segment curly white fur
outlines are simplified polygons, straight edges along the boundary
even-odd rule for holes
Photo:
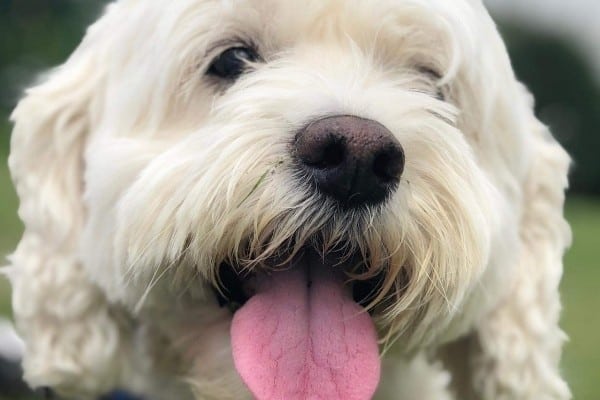
[[[11,260],[15,315],[27,346],[24,363],[27,381],[34,386],[51,386],[66,394],[92,396],[115,387],[127,387],[156,399],[241,399],[248,395],[233,369],[228,337],[231,314],[217,306],[211,289],[219,263],[226,260],[250,270],[282,249],[295,251],[318,236],[323,246],[363,254],[370,267],[367,277],[385,271],[384,288],[372,306],[389,305],[375,313],[383,342],[394,347],[386,353],[398,378],[383,379],[380,397],[403,399],[569,399],[569,390],[557,371],[564,335],[558,327],[561,256],[571,237],[562,213],[569,157],[533,115],[531,97],[515,79],[501,38],[479,0],[384,0],[380,1],[334,0],[295,3],[270,0],[121,0],[110,5],[69,60],[28,92],[15,111],[10,166],[21,202],[19,213],[25,225],[25,233]],[[333,206],[296,182],[287,145],[297,130],[312,120],[337,113],[355,115],[378,121],[394,133],[406,152],[406,166],[398,191],[384,204],[367,212],[336,213]],[[212,58],[234,43],[255,44],[263,59],[235,84],[225,87],[203,75]],[[443,357],[458,343],[468,343],[458,356]],[[440,81],[422,73],[423,67],[440,72]]]

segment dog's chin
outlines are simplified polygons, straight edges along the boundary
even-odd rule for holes
[[[340,399],[357,399],[370,398],[377,386],[380,367],[377,333],[370,313],[376,312],[370,305],[380,292],[384,277],[380,274],[365,280],[357,279],[369,269],[362,258],[356,254],[349,255],[339,252],[323,253],[312,247],[304,247],[298,252],[283,259],[272,259],[269,263],[244,274],[240,266],[223,263],[219,269],[219,287],[215,287],[215,293],[221,307],[229,307],[233,314],[231,333],[233,355],[237,371],[256,398],[265,399],[283,398],[291,382],[297,381],[295,390],[309,397]],[[337,382],[333,389],[323,383]],[[353,387],[348,387],[347,382],[353,382]],[[301,380],[293,379],[300,374]]]

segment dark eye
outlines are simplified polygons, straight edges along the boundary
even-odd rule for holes
[[[229,80],[235,80],[246,70],[248,62],[253,62],[258,60],[258,55],[253,49],[246,47],[234,47],[226,50],[214,59],[207,72],[210,75]]]
[[[416,68],[419,72],[429,77],[430,78],[435,81],[439,81],[442,77],[442,75],[436,70],[430,67],[424,66],[420,66]]]
[[[442,78],[442,76],[439,72],[432,68],[424,66],[416,67],[418,71],[430,79],[433,83],[437,84]],[[435,97],[440,100],[445,101],[445,96],[444,92],[441,87],[437,87],[436,90]]]

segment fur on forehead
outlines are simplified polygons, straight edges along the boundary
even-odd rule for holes
[[[282,54],[296,51],[303,46],[317,43],[325,48],[354,47],[365,52],[382,67],[390,69],[424,67],[434,70],[446,78],[441,82],[448,82],[457,76],[459,67],[467,67],[463,61],[477,57],[477,32],[490,28],[481,23],[480,13],[465,1],[454,2],[450,5],[439,1],[410,0],[406,1],[388,0],[372,4],[366,1],[312,1],[283,7],[276,1],[262,0],[218,1],[184,0],[166,5],[159,1],[142,4],[136,1],[122,1],[110,6],[108,14],[96,27],[98,31],[109,29],[112,35],[97,40],[106,41],[103,62],[108,64],[106,102],[101,106],[108,117],[100,127],[125,135],[137,134],[156,135],[169,131],[165,136],[170,137],[178,125],[196,125],[209,108],[211,100],[205,94],[211,90],[203,79],[203,74],[212,59],[228,46],[243,43],[256,46],[261,56],[269,62]],[[470,70],[465,76],[474,77]]]

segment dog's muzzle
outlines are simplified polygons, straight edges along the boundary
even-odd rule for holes
[[[320,192],[333,199],[343,207],[348,208],[377,204],[385,200],[397,187],[404,168],[404,153],[401,145],[387,128],[375,121],[352,116],[330,116],[313,122],[297,134],[292,151],[297,159],[300,170],[306,174]]]
[[[223,262],[219,268],[220,287],[216,288],[219,303],[230,307],[233,312],[230,334],[234,365],[244,383],[257,400],[297,400],[309,398],[320,398],[334,400],[370,400],[378,385],[381,367],[377,331],[369,311],[376,312],[370,305],[381,292],[385,277],[383,272],[364,280],[353,278],[369,270],[368,262],[359,253],[346,255],[341,248],[323,250],[314,240],[298,244],[298,251],[285,256],[290,249],[284,248],[270,259],[264,259],[259,267],[240,274],[240,267]],[[373,120],[344,115],[327,117],[314,121],[298,132],[290,148],[299,176],[321,194],[331,199],[344,211],[379,204],[386,200],[397,187],[404,168],[404,153],[400,144],[388,129]]]

